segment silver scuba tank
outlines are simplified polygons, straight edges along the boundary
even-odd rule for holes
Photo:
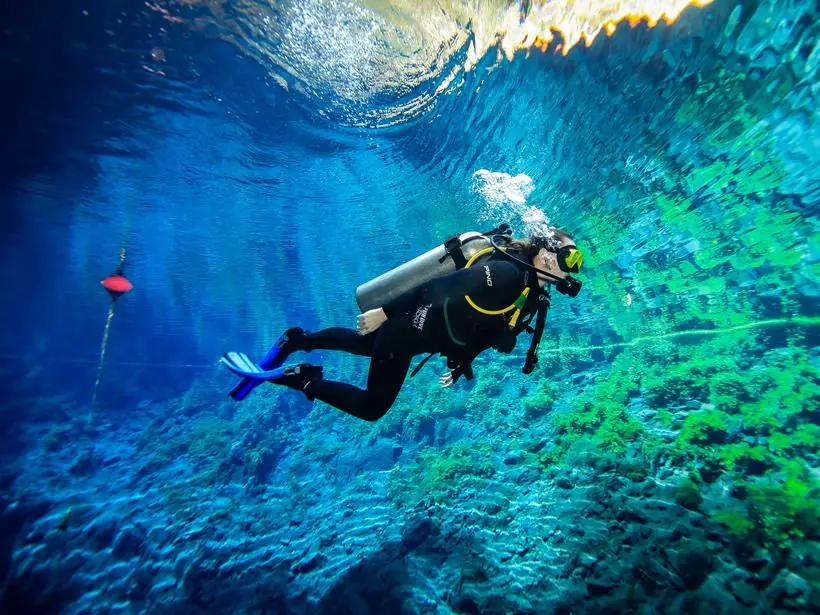
[[[490,238],[478,232],[466,232],[391,270],[359,286],[356,290],[356,300],[362,312],[380,307],[415,287],[462,268],[471,257],[482,250],[492,246]]]

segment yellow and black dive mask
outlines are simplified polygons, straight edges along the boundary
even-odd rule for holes
[[[583,254],[576,246],[571,244],[563,246],[556,251],[552,250],[557,254],[557,263],[560,270],[566,273],[578,273],[583,263]]]
[[[560,270],[566,273],[578,273],[583,263],[583,253],[574,245],[570,244],[561,247],[557,250],[547,249],[554,252],[557,258],[557,264]],[[563,279],[555,279],[554,283],[557,290],[562,293],[571,297],[575,297],[580,293],[582,283],[569,275]]]

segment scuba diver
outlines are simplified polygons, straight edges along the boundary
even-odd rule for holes
[[[268,382],[302,391],[309,400],[317,399],[361,419],[374,422],[383,416],[396,400],[415,355],[428,354],[411,373],[412,378],[434,354],[445,356],[449,370],[440,379],[441,386],[448,387],[462,378],[473,379],[472,360],[490,347],[502,353],[511,353],[521,332],[527,331],[533,335],[522,371],[531,374],[538,360],[537,351],[550,303],[550,288],[575,298],[582,284],[569,274],[579,272],[584,257],[569,234],[554,228],[525,240],[514,239],[507,224],[486,233],[465,233],[359,287],[355,293],[362,312],[357,319],[357,330],[336,327],[310,333],[298,327],[288,329],[258,366],[243,353],[229,352],[220,361],[243,379],[231,392],[231,398],[241,402],[257,385]],[[293,352],[319,350],[338,350],[371,358],[366,389],[323,378],[322,367],[305,363],[286,367],[281,366]]]

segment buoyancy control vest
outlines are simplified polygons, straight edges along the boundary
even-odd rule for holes
[[[437,247],[357,287],[356,292],[356,300],[361,310],[365,311],[381,307],[410,290],[416,287],[463,268],[473,261],[488,257],[496,248],[493,239],[502,236],[507,239],[511,238],[512,233],[509,225],[503,224],[487,233],[468,232],[452,237]],[[516,309],[510,321],[510,328],[518,332],[526,330],[533,335],[523,370],[527,374],[531,373],[537,361],[537,352],[544,326],[545,319],[550,303],[548,290],[544,289],[539,295],[537,313],[532,313],[529,319],[521,323],[516,322],[522,306],[527,299],[527,291],[523,292],[520,301],[506,309]],[[536,316],[536,325],[534,329],[528,323]],[[475,310],[482,311],[480,307],[471,303]]]

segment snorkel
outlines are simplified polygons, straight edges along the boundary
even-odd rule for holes
[[[491,244],[495,250],[506,258],[513,260],[526,267],[547,278],[549,283],[553,284],[559,293],[572,297],[577,297],[582,287],[582,282],[568,275],[564,278],[559,277],[549,272],[539,268],[509,253],[501,246],[496,243],[497,239],[502,238],[508,243],[512,240],[508,235],[495,234],[490,237]],[[536,245],[540,248],[545,248],[550,251],[558,253],[544,241],[539,241]]]

